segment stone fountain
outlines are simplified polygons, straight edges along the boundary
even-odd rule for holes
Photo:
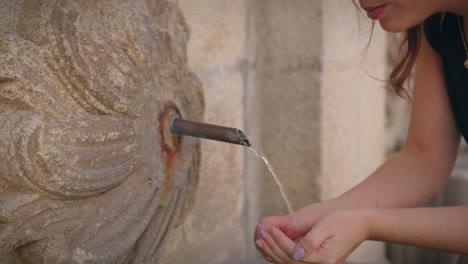
[[[180,11],[170,2],[158,0],[133,1],[119,0],[108,1],[90,0],[82,1],[0,0],[0,137],[0,263],[156,263],[166,237],[175,226],[183,221],[198,182],[199,152],[199,139],[171,134],[169,130],[170,118],[176,117],[200,121],[204,106],[201,83],[187,68],[186,46],[189,35],[188,28]]]

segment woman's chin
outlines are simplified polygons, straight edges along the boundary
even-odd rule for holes
[[[389,23],[388,21],[383,20],[379,20],[380,26],[381,24],[382,29],[388,32],[394,33],[403,32],[412,27],[410,27],[400,24]]]
[[[421,23],[423,23],[426,18],[425,16],[415,17],[399,16],[401,17],[390,16],[386,16],[388,17],[382,17],[379,21],[380,24],[382,28],[383,29],[388,32],[396,33],[400,32],[404,32],[416,26]]]

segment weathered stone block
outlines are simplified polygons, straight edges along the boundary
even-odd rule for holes
[[[214,67],[219,67],[225,64],[230,64],[242,58],[245,54],[246,30],[246,15],[248,11],[246,7],[247,0],[179,0],[178,4],[186,17],[191,31],[191,37],[188,48],[189,60],[190,69],[199,72]]]
[[[261,149],[272,164],[279,178],[285,187],[294,209],[298,209],[320,198],[320,189],[316,177],[320,171],[320,161],[319,106],[319,84],[316,80],[317,75],[310,69],[299,69],[293,72],[277,72],[268,78],[262,77],[257,84],[262,88],[258,99],[262,106],[261,118],[258,123],[249,125],[257,128],[262,132],[250,140]],[[266,167],[261,160],[250,155],[263,169],[263,173],[257,176],[261,185],[260,190],[261,204],[260,210],[262,215],[278,215],[287,213],[286,205],[275,181]],[[254,78],[259,77],[254,74]]]
[[[319,133],[320,93],[320,75],[321,65],[320,58],[322,49],[321,34],[321,2],[296,0],[294,1],[251,1],[250,24],[251,30],[248,48],[252,54],[252,67],[249,75],[251,79],[249,88],[257,90],[251,93],[256,98],[249,98],[250,112],[247,122],[249,129],[253,132],[254,140],[273,165],[284,185],[295,209],[317,200],[321,196],[315,177],[320,171]],[[257,205],[261,215],[275,215],[287,213],[286,207],[277,185],[265,167],[261,165],[264,169],[258,180],[259,200]],[[254,124],[248,120],[255,120]]]
[[[255,28],[249,34],[250,38],[248,48],[254,50],[253,53],[255,64],[261,67],[266,67],[267,70],[289,72],[302,68],[314,68],[321,55],[322,47],[322,16],[321,1],[295,0],[257,0],[250,3],[251,10],[249,14],[250,25]]]

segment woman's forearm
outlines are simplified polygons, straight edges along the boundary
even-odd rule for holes
[[[387,161],[371,175],[365,180],[337,199],[347,204],[370,207],[387,208],[412,207],[418,206],[432,196],[440,187],[444,182],[453,167],[453,160],[442,162],[435,157],[409,151],[402,151]]]
[[[369,226],[369,239],[395,243],[407,244],[417,246],[432,248],[466,254],[468,254],[468,206],[459,206],[455,207],[414,208],[396,209],[369,209],[366,216]]]

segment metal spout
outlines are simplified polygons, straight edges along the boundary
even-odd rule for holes
[[[203,123],[199,123],[181,119],[174,116],[170,122],[170,132],[174,134],[185,135],[202,138],[214,140],[236,144],[246,146],[251,146],[251,145],[245,134],[240,130],[235,128],[225,127]]]

